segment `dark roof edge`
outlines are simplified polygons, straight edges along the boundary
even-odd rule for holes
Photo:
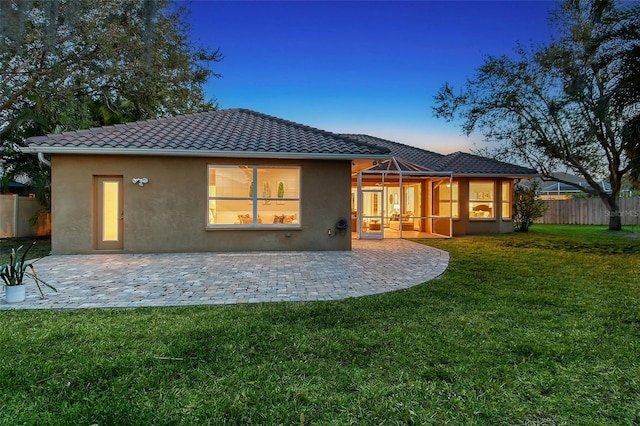
[[[294,159],[341,159],[345,160],[362,159],[385,159],[389,158],[389,154],[344,154],[338,153],[334,154],[330,153],[278,152],[254,151],[220,151],[206,150],[172,149],[128,148],[80,148],[74,147],[68,148],[62,147],[29,146],[25,147],[21,147],[21,151],[25,153],[88,155],[96,154],[107,155],[161,156],[206,157],[252,158],[271,158]]]

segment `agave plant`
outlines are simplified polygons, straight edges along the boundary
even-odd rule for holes
[[[23,245],[20,246],[16,249],[12,248],[11,251],[9,263],[7,263],[0,265],[0,277],[4,283],[5,286],[18,286],[23,284],[25,276],[33,279],[37,286],[42,298],[44,298],[44,294],[42,290],[42,284],[56,292],[57,292],[57,289],[49,284],[38,278],[35,268],[33,264],[37,259],[33,261],[27,262],[26,259],[27,254],[32,247],[37,243],[35,241],[25,249]]]

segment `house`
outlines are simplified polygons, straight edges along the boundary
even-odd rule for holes
[[[539,195],[541,199],[548,200],[563,200],[578,197],[583,197],[587,195],[585,191],[575,186],[577,185],[588,190],[592,188],[585,178],[562,172],[556,172],[551,174],[551,178],[539,178],[533,179],[539,183]],[[608,192],[612,190],[609,182],[601,181],[597,183]],[[574,184],[571,185],[565,182],[570,182]]]
[[[480,233],[511,232],[511,195],[513,179],[534,174],[532,170],[464,153],[443,155],[368,136],[335,134],[244,109],[229,109],[30,138],[24,151],[34,153],[52,168],[52,250],[54,254],[117,252],[158,252],[279,250],[350,250],[352,238],[381,238],[411,236],[447,236]]]

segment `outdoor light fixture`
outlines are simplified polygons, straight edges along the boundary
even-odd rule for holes
[[[132,179],[132,183],[137,184],[141,187],[142,187],[149,182],[149,179],[145,177],[141,177],[143,178],[134,178]]]

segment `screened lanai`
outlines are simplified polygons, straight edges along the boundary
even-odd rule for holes
[[[351,202],[352,209],[351,228],[353,237],[365,239],[401,238],[447,238],[453,235],[453,212],[458,212],[458,202],[457,185],[453,185],[452,172],[435,171],[395,157],[382,161],[355,161],[352,165],[352,179]]]

